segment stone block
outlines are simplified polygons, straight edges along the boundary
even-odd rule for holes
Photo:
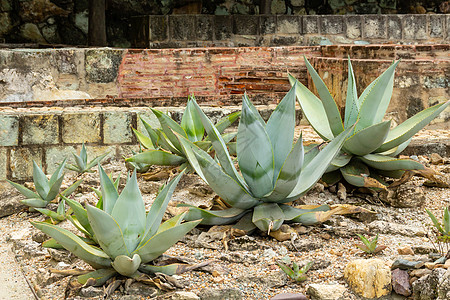
[[[42,168],[42,148],[15,148],[11,149],[10,156],[10,164],[11,178],[15,180],[28,180],[32,178],[33,174],[33,160]]]
[[[58,144],[59,132],[58,115],[50,114],[41,114],[39,115],[27,115],[23,116],[22,121],[22,145],[51,144]]]
[[[319,27],[318,22],[319,18],[318,16],[306,15],[307,16],[303,16],[302,19],[303,26],[302,26],[304,35],[305,34],[314,34],[319,33]]]
[[[78,144],[85,143],[97,143],[101,141],[100,130],[100,116],[99,112],[82,112],[78,113],[66,113],[61,116],[62,120],[62,141],[65,143],[74,143]]]
[[[256,35],[258,34],[259,22],[259,17],[256,15],[234,15],[233,18],[233,31],[235,34],[242,35]]]
[[[343,16],[331,15],[327,16],[320,16],[319,18],[320,28],[320,32],[323,34],[342,34],[344,31],[344,20]]]
[[[0,148],[0,181],[3,180],[7,179],[7,149],[5,148]]]
[[[152,41],[163,41],[167,40],[168,36],[168,17],[166,16],[156,16],[154,15],[149,17],[149,40]]]
[[[98,156],[103,154],[108,153],[102,161],[102,162],[109,161],[116,158],[116,146],[86,146],[87,154],[89,160],[90,160]]]
[[[276,16],[265,15],[261,15],[260,18],[259,23],[260,21],[260,33],[261,35],[270,34],[274,34],[276,29]]]
[[[225,15],[223,16],[215,16],[215,22],[214,35],[215,35],[214,39],[217,40],[226,40],[230,38],[231,38],[232,32],[232,16],[229,16]]]
[[[18,146],[19,130],[19,120],[18,116],[2,115],[0,115],[0,146]]]
[[[393,39],[398,40],[402,39],[402,21],[401,17],[394,15],[390,15],[388,16],[387,25],[387,31],[388,39]]]
[[[116,144],[127,143],[132,142],[132,138],[133,134],[131,129],[132,125],[132,114],[127,112],[120,111],[116,112],[104,112],[104,118],[103,135],[105,144]]]
[[[57,169],[59,165],[65,158],[67,159],[66,164],[70,163],[71,164],[75,164],[73,153],[78,155],[79,151],[73,146],[50,146],[45,151],[45,156],[46,170],[47,174],[52,174]],[[89,156],[87,160],[91,159]]]
[[[59,72],[63,73],[64,74],[77,74],[76,50],[64,49],[57,49],[54,55],[54,58],[56,66]]]
[[[351,39],[361,38],[362,36],[362,17],[360,16],[348,16],[346,19],[346,34],[347,38],[353,38]]]
[[[364,25],[363,34],[364,38],[386,38],[387,34],[386,17],[381,15],[369,15],[364,17]]]
[[[429,26],[428,33],[430,37],[435,38],[444,38],[445,36],[445,16],[443,15],[429,15]],[[450,27],[450,24],[446,25]]]
[[[113,82],[116,80],[124,51],[119,49],[108,49],[100,48],[102,49],[87,50],[85,54],[85,59],[86,81],[94,83],[108,83]]]
[[[213,39],[214,25],[214,16],[208,15],[197,15],[196,18],[196,30],[195,30],[197,34],[196,40],[207,41],[212,41]]]
[[[277,21],[276,32],[280,34],[301,34],[302,32],[302,17],[300,16],[282,15],[277,17]]]
[[[403,17],[403,21],[404,39],[411,40],[417,40],[426,39],[428,38],[427,31],[427,15],[408,15]]]
[[[170,39],[175,40],[195,40],[195,20],[192,16],[186,15],[170,15],[169,18],[169,25]]]

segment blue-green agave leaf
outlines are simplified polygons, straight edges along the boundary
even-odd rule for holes
[[[273,181],[275,182],[279,174],[281,168],[292,149],[293,139],[294,141],[295,117],[295,101],[296,97],[295,92],[296,85],[294,82],[294,85],[279,104],[277,106],[271,115],[266,126],[266,131],[272,145],[274,158],[274,173]],[[239,142],[237,146],[239,147]]]
[[[343,147],[344,151],[355,155],[362,156],[371,153],[382,145],[386,138],[389,132],[390,128],[390,120],[369,126],[358,131],[348,138]]]
[[[387,170],[419,170],[424,169],[424,166],[420,163],[416,161],[409,159],[399,159],[387,156],[376,154],[369,154],[359,158],[367,165],[376,169]]]
[[[271,231],[275,231],[279,229],[285,220],[285,216],[278,204],[274,203],[264,203],[255,207],[253,211],[252,222],[261,230],[265,232]]]
[[[197,111],[194,106],[190,97],[188,100],[187,105],[184,111],[181,122],[181,126],[186,133],[188,139],[193,142],[200,141],[202,140],[205,130]],[[191,97],[196,99],[193,96]]]
[[[187,213],[188,212],[184,212],[171,218],[160,225],[158,229],[157,233],[159,233],[171,228],[179,225],[183,221],[185,216]]]
[[[50,188],[50,189],[48,192],[48,193],[44,199],[45,200],[49,202],[56,198],[57,194],[58,195],[62,182],[64,178],[64,175],[63,175],[57,179]]]
[[[301,208],[297,208],[287,205],[281,204],[280,207],[284,214],[286,221],[297,222],[301,223],[305,225],[310,225],[315,224],[318,222],[315,216],[314,212],[319,212],[330,211],[330,207],[327,205],[322,205],[312,208],[305,209]]]
[[[78,180],[66,189],[63,191],[61,193],[62,196],[66,196],[66,197],[72,194],[78,187],[83,181],[84,180]]]
[[[142,163],[153,165],[179,165],[186,161],[184,157],[174,154],[161,150],[148,150],[137,154],[125,160],[129,162]]]
[[[354,186],[364,187],[368,187],[385,188],[379,181],[369,176],[371,175],[369,168],[363,163],[357,159],[353,159],[352,161],[340,169],[342,175],[347,182]]]
[[[55,171],[50,178],[48,182],[50,188],[61,176],[63,176],[64,169],[66,162],[67,159],[64,159],[63,161],[58,167]]]
[[[179,207],[191,207],[184,218],[189,221],[194,220],[202,219],[201,224],[208,225],[224,225],[233,223],[247,213],[248,210],[241,209],[233,207],[228,209],[222,210],[208,210],[202,209],[191,205],[181,204],[180,203]]]
[[[80,203],[71,199],[64,197],[63,198],[69,206],[73,211],[76,218],[76,219],[84,229],[88,232],[90,236],[94,236],[94,233],[89,222],[87,212]]]
[[[43,208],[47,206],[48,202],[40,198],[28,198],[26,199],[20,200],[20,202],[28,206],[38,208]]]
[[[78,282],[84,285],[89,279],[94,279],[94,281],[93,285],[96,286],[102,286],[111,278],[118,273],[112,268],[102,268],[104,269],[99,269],[89,273],[78,276],[77,279]]]
[[[147,149],[155,149],[155,147],[153,144],[152,139],[140,132],[133,128],[132,129],[136,137],[142,146]]]
[[[111,179],[106,173],[100,164],[98,167],[99,171],[100,179],[101,191],[102,197],[101,197],[103,205],[103,209],[106,213],[111,214],[112,211],[117,199],[119,196],[118,192],[114,185],[114,184]]]
[[[356,83],[352,66],[350,59],[348,57],[348,84],[347,91],[345,108],[344,127],[347,128],[351,126],[356,123],[359,113],[359,107],[360,103],[357,94]]]
[[[272,191],[274,182],[273,178],[274,174],[274,156],[271,142],[265,127],[261,125],[257,118],[248,107],[249,100],[244,97],[242,108],[242,112],[239,124],[237,138],[237,145],[238,161],[241,172],[251,192],[257,199],[265,196]]]
[[[171,118],[162,112],[151,108],[152,111],[158,119],[161,125],[161,127],[164,132],[164,133],[170,142],[175,148],[179,150],[180,146],[178,140],[174,134],[173,132],[177,132],[179,134],[187,138],[187,135],[183,128],[176,122]]]
[[[146,230],[146,218],[144,202],[137,182],[136,171],[134,171],[116,202],[111,213],[111,217],[117,222],[122,232],[125,243],[130,252],[134,250],[140,242],[143,237]]]
[[[25,187],[21,185],[16,183],[9,180],[6,181],[8,182],[14,187],[23,195],[27,198],[40,198],[40,196],[36,193]]]
[[[215,126],[219,132],[220,133],[222,134],[225,130],[227,128],[232,124],[240,117],[241,113],[241,111],[237,111],[235,112],[230,114],[220,119],[215,125]]]
[[[338,106],[337,105],[325,84],[318,74],[306,58],[304,56],[305,63],[311,77],[318,92],[323,105],[324,110],[325,110],[329,125],[334,136],[336,136],[342,132],[344,128]]]
[[[36,163],[37,162],[33,161],[33,179],[37,193],[39,194],[42,199],[46,200],[48,194],[50,189],[50,186],[48,180],[46,176],[42,170]]]

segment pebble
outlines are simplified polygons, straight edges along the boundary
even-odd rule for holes
[[[418,269],[427,264],[421,261],[411,261],[404,259],[398,259],[394,261],[391,267],[391,269],[397,269],[397,268],[405,270],[408,269]]]
[[[401,248],[398,248],[397,250],[399,255],[414,255],[414,252],[410,246],[405,246]]]

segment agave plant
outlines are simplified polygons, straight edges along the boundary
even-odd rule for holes
[[[298,222],[312,224],[317,222],[317,212],[327,211],[331,207],[324,205],[311,209],[300,209],[284,204],[295,200],[306,193],[319,179],[339,150],[352,128],[347,130],[332,141],[320,152],[315,148],[305,153],[301,136],[294,144],[295,114],[295,88],[292,88],[275,109],[266,124],[246,95],[243,98],[242,111],[237,134],[237,159],[241,175],[236,169],[231,159],[224,141],[218,130],[195,102],[193,103],[211,142],[216,155],[215,159],[183,136],[178,135],[179,140],[190,163],[197,173],[231,208],[220,210],[206,210],[191,206],[186,219],[203,219],[202,224],[213,225],[228,224],[240,220],[236,227],[250,231],[257,227],[264,231],[278,230],[285,221]]]
[[[148,264],[163,253],[200,222],[198,221],[181,223],[185,214],[178,215],[161,224],[164,213],[173,192],[183,173],[181,173],[171,181],[167,185],[156,198],[147,215],[144,204],[137,182],[136,173],[134,171],[120,195],[115,188],[113,182],[103,173],[101,188],[102,189],[103,209],[88,205],[85,210],[79,205],[69,202],[81,227],[83,233],[95,239],[99,247],[90,245],[81,237],[61,227],[43,222],[30,222],[34,226],[53,238],[62,246],[96,269],[92,272],[78,277],[78,281],[83,284],[92,277],[96,285],[102,285],[110,278],[118,273],[124,276],[133,277],[138,277],[141,273],[160,272],[171,274],[176,270],[177,265],[155,266]]]
[[[285,274],[289,276],[289,278],[290,278],[298,283],[307,280],[307,276],[306,274],[309,269],[310,269],[314,262],[309,262],[301,268],[300,268],[296,262],[292,262],[292,268],[285,264],[277,261],[277,264]]]
[[[204,150],[208,150],[211,146],[211,141],[204,138],[205,129],[194,106],[195,99],[192,95],[188,100],[185,110],[182,117],[181,124],[179,124],[162,112],[154,109],[151,109],[159,121],[161,128],[155,129],[150,126],[145,120],[141,119],[142,122],[147,131],[148,136],[134,129],[134,132],[141,145],[148,150],[131,157],[125,160],[129,162],[153,165],[181,165],[181,169],[188,167],[189,163],[185,156],[180,144],[173,131],[186,138]],[[219,120],[216,125],[218,132],[222,134],[225,130],[228,127],[239,118],[241,112],[235,112]],[[228,133],[223,135],[223,139],[228,143],[235,137],[236,133]]]
[[[70,170],[78,172],[80,174],[82,174],[86,172],[93,173],[91,172],[95,172],[91,170],[91,168],[98,164],[108,153],[105,153],[96,157],[90,161],[88,163],[87,153],[86,148],[84,142],[80,151],[80,155],[73,154],[76,164],[77,165],[69,164],[65,167]]]
[[[27,198],[21,201],[22,203],[33,208],[42,208],[46,207],[48,203],[55,199],[59,194],[67,196],[74,192],[79,185],[81,184],[82,180],[78,180],[64,191],[60,192],[60,188],[64,177],[63,171],[67,159],[64,160],[55,171],[49,180],[40,167],[33,160],[33,180],[36,192],[33,191],[21,185],[8,180],[8,182],[12,185],[22,194]]]
[[[395,62],[383,73],[368,86],[358,98],[357,94],[355,78],[350,60],[348,60],[348,83],[345,107],[345,114],[341,117],[339,109],[325,84],[305,57],[305,62],[320,97],[316,97],[310,90],[289,74],[289,79],[292,85],[296,84],[296,92],[297,98],[307,119],[316,132],[326,141],[331,140],[345,130],[353,126],[352,134],[346,141],[340,154],[331,163],[323,179],[329,183],[337,182],[343,177],[347,182],[355,186],[376,187],[385,187],[382,176],[399,178],[405,170],[423,169],[425,167],[420,163],[410,159],[400,159],[395,157],[405,149],[415,134],[443,111],[449,105],[450,101],[433,106],[420,112],[394,128],[390,128],[390,120],[382,121],[389,104],[393,90],[394,72],[399,61]]]

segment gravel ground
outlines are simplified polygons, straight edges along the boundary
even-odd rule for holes
[[[429,219],[424,210],[425,207],[440,216],[444,207],[450,204],[450,189],[422,186],[426,179],[415,177],[408,185],[422,187],[426,198],[424,207],[404,208],[394,208],[382,203],[375,195],[348,190],[346,200],[339,199],[334,188],[329,189],[319,184],[302,199],[306,204],[342,204],[347,203],[361,206],[376,213],[371,216],[335,216],[323,224],[306,227],[295,227],[299,233],[297,240],[279,242],[263,233],[256,233],[249,237],[240,237],[228,240],[228,251],[224,249],[223,233],[215,234],[207,227],[199,227],[169,250],[166,254],[199,263],[211,260],[210,267],[202,271],[191,271],[174,277],[185,286],[184,290],[199,294],[206,288],[220,289],[237,288],[242,292],[244,299],[267,299],[282,292],[305,293],[309,283],[340,284],[347,286],[343,278],[343,269],[349,261],[367,256],[356,247],[358,240],[356,233],[372,236],[379,231],[379,244],[388,246],[385,250],[375,256],[386,261],[394,261],[398,256],[398,249],[409,245],[419,257],[433,251],[433,246],[427,236]],[[42,235],[30,225],[29,220],[42,221],[44,216],[23,211],[0,220],[0,299],[32,299],[34,298],[22,274],[22,270],[38,296],[44,299],[65,299],[69,293],[68,283],[72,277],[48,273],[50,268],[71,269],[89,267],[64,251],[48,251],[40,246]],[[173,198],[173,202],[203,203],[207,205],[212,202],[213,197],[195,175],[189,175],[182,181]],[[315,262],[308,274],[308,280],[299,284],[290,281],[280,270],[275,262],[287,258],[302,265],[310,261]],[[140,186],[147,204],[151,203],[158,188],[163,182],[148,182],[140,178]],[[113,172],[114,176],[125,171],[123,162],[114,162],[104,165],[108,172]],[[95,202],[95,195],[85,187],[82,192],[74,197],[81,202]],[[447,182],[449,179],[450,161],[447,157],[445,164],[431,166],[445,174]],[[302,128],[304,139],[308,141],[321,141],[309,128]],[[398,230],[372,226],[374,220],[400,226]],[[448,134],[447,130],[422,133],[429,138],[441,138]],[[348,288],[344,299],[358,299]],[[95,182],[96,174],[87,174],[87,181]],[[103,296],[93,296],[80,299],[101,299]],[[119,299],[121,294],[117,291],[111,299]],[[206,235],[211,238],[199,243],[201,237]],[[63,222],[61,226],[70,227],[69,222]],[[65,182],[69,183],[71,179],[69,174]],[[199,191],[203,191],[204,197],[199,197]],[[427,156],[420,159],[427,160]]]

